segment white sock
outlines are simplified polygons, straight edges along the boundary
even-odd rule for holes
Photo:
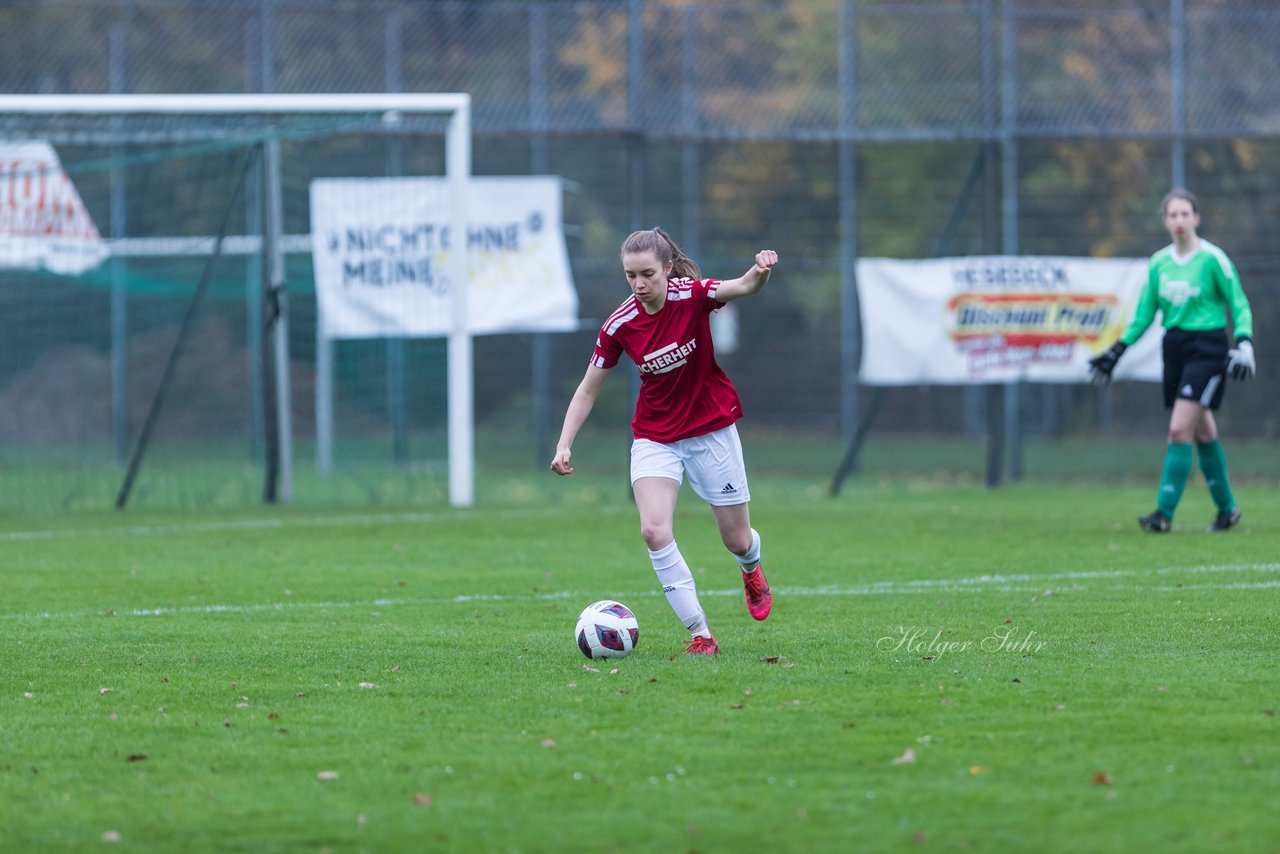
[[[679,619],[692,634],[711,638],[703,610],[700,605],[691,571],[673,540],[669,545],[656,551],[649,551],[650,558],[667,599]]]
[[[748,552],[742,555],[735,555],[744,573],[748,573],[754,570],[761,560],[761,541],[758,532],[752,527],[752,544]]]

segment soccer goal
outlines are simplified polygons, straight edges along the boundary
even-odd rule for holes
[[[466,94],[380,94],[0,96],[0,303],[4,303],[0,377],[0,443],[9,473],[27,472],[13,488],[52,489],[66,505],[99,503],[103,480],[84,473],[113,466],[119,478],[116,507],[137,491],[192,490],[207,476],[210,502],[179,497],[180,503],[217,503],[218,493],[246,488],[224,476],[244,448],[267,464],[263,498],[287,503],[294,498],[295,423],[315,423],[319,459],[332,447],[333,388],[295,391],[295,385],[334,383],[331,340],[289,335],[292,318],[321,326],[312,283],[311,186],[320,179],[429,177],[443,217],[432,251],[432,287],[447,288],[444,361],[447,413],[448,500],[456,507],[474,502],[474,423],[472,344],[467,305],[467,239],[466,210],[471,164],[470,96]],[[377,372],[356,366],[336,375],[347,387],[352,422],[382,423],[367,387],[413,384],[391,370],[404,343],[388,332],[358,346],[387,349]],[[207,460],[206,471],[189,467],[167,484],[152,457]]]

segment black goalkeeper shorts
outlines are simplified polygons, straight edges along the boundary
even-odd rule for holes
[[[1165,407],[1171,409],[1177,399],[1191,400],[1210,410],[1217,410],[1221,404],[1225,383],[1229,344],[1225,329],[1194,331],[1170,328],[1163,338],[1163,391]]]

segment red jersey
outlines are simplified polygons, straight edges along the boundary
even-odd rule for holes
[[[614,367],[624,351],[640,369],[641,385],[632,426],[634,437],[665,443],[703,435],[733,424],[743,413],[736,389],[715,360],[709,315],[724,305],[715,299],[719,280],[680,279],[669,280],[666,300],[661,310],[650,316],[633,294],[604,322],[590,364],[607,369]]]

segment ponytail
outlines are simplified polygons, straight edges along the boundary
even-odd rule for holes
[[[684,252],[665,231],[657,227],[634,232],[623,242],[620,254],[624,255],[650,252],[655,255],[663,265],[672,263],[671,277],[699,279],[701,274],[698,264]]]

